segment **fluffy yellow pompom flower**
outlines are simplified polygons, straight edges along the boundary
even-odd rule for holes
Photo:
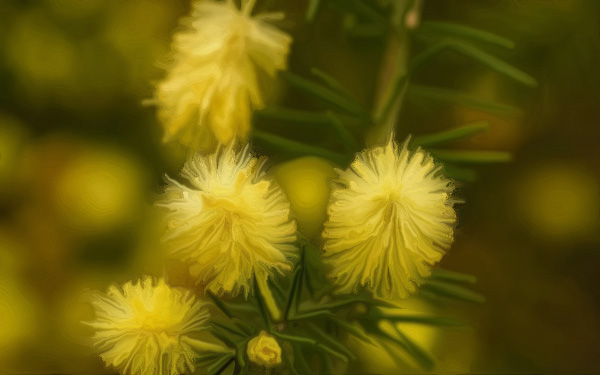
[[[200,340],[195,335],[200,331],[207,329],[206,323],[209,313],[205,304],[195,299],[191,293],[167,286],[161,278],[154,286],[152,278],[147,277],[134,284],[130,281],[122,286],[122,291],[114,286],[109,288],[106,294],[96,293],[92,302],[96,317],[94,321],[88,324],[96,330],[93,340],[93,344],[106,364],[114,367],[124,374],[166,374],[171,375],[194,372],[194,358],[202,351],[211,351],[224,352],[226,349],[214,344]]]
[[[249,134],[252,111],[264,107],[263,93],[259,84],[259,76],[271,85],[278,71],[286,69],[291,36],[264,22],[279,15],[274,14],[263,14],[251,17],[255,0],[242,0],[241,10],[232,0],[221,2],[210,0],[198,0],[193,3],[192,15],[184,21],[185,30],[175,35],[173,43],[174,54],[172,65],[165,79],[157,85],[156,102],[159,107],[159,116],[165,127],[165,141],[177,139],[185,145],[195,148],[209,148],[215,143],[226,144],[236,138],[244,142]]]
[[[169,185],[166,189],[166,198],[156,204],[169,210],[167,214],[168,228],[163,240],[167,243],[171,255],[189,264],[191,274],[199,285],[219,296],[226,294],[234,296],[243,291],[246,297],[252,289],[254,277],[261,287],[266,287],[266,280],[275,270],[279,272],[290,271],[292,267],[289,258],[294,257],[297,250],[293,243],[296,237],[296,224],[290,217],[290,205],[284,193],[276,182],[266,177],[259,160],[251,156],[247,147],[236,153],[232,145],[208,155],[195,154],[185,163],[182,174],[190,183],[189,187],[167,178]]]
[[[430,274],[430,266],[440,260],[453,241],[453,232],[456,216],[450,197],[454,187],[452,181],[444,178],[441,173],[442,165],[437,165],[428,153],[420,149],[409,151],[406,142],[400,149],[392,139],[385,145],[376,147],[360,152],[347,170],[338,170],[340,176],[333,186],[328,209],[328,220],[324,225],[324,256],[333,267],[331,275],[339,286],[339,293],[351,293],[363,285],[377,296],[385,298],[402,298],[416,291],[421,279]]]
[[[281,363],[282,359],[281,355],[282,351],[278,343],[274,337],[263,330],[259,334],[259,335],[248,341],[247,348],[247,354],[250,361],[259,365],[267,367],[272,367]]]

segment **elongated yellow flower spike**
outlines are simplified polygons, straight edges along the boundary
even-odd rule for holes
[[[444,178],[441,172],[442,165],[436,164],[428,153],[420,149],[411,152],[407,148],[407,142],[399,149],[391,137],[387,144],[360,152],[347,170],[337,170],[340,176],[333,185],[328,208],[328,220],[324,225],[324,257],[333,267],[331,275],[339,286],[339,293],[355,292],[361,285],[372,291],[376,296],[386,298],[402,298],[416,292],[421,279],[430,274],[430,266],[440,260],[453,241],[453,232],[456,216],[450,197],[454,187],[452,181]]]
[[[182,174],[190,183],[189,187],[167,178],[169,184],[165,192],[165,198],[156,204],[169,210],[166,216],[168,227],[163,240],[167,243],[169,254],[189,264],[191,274],[199,285],[217,295],[237,296],[241,291],[247,296],[253,289],[254,278],[261,289],[266,288],[266,280],[276,271],[281,273],[293,269],[290,259],[296,255],[297,249],[293,243],[296,238],[296,222],[290,219],[290,205],[284,193],[276,182],[266,177],[259,160],[251,156],[247,146],[237,153],[231,145],[208,155],[195,154],[185,163]]]
[[[272,85],[277,72],[287,68],[287,57],[292,38],[264,21],[282,16],[281,14],[267,13],[251,17],[255,0],[242,0],[241,9],[232,1],[196,0],[192,6],[192,15],[183,22],[185,29],[174,36],[172,64],[165,79],[157,85],[155,101],[159,108],[159,116],[165,127],[164,141],[178,140],[183,144],[190,147],[208,149],[216,143],[226,145],[234,139],[245,142],[249,133],[252,111],[264,107],[264,96],[259,77],[267,84]]]
[[[96,293],[92,302],[96,316],[95,320],[87,323],[96,330],[93,340],[93,344],[106,364],[119,370],[121,374],[132,375],[147,374],[174,375],[194,372],[194,359],[202,351],[219,352],[227,352],[228,349],[212,343],[203,341],[196,337],[197,333],[208,328],[206,324],[209,314],[206,305],[197,299],[189,292],[167,286],[161,278],[156,284],[150,276],[134,284],[130,282],[123,284],[122,290],[114,286],[109,288],[106,294]]]

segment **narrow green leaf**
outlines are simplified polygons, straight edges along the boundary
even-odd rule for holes
[[[457,327],[466,325],[465,323],[449,317],[435,316],[417,315],[405,314],[389,315],[385,314],[384,318],[397,323],[416,323],[424,325]]]
[[[215,296],[209,291],[206,292],[206,293],[214,304],[228,317],[230,318],[233,316],[227,307],[222,300],[221,300]]]
[[[230,363],[234,360],[234,356],[232,355],[225,355],[219,359],[209,366],[208,366],[206,370],[208,374],[218,374],[228,367]]]
[[[312,323],[308,322],[307,325],[313,333],[319,340],[319,346],[327,345],[331,347],[336,351],[343,354],[346,357],[354,360],[356,357],[352,351],[338,341],[334,339],[328,334],[322,331],[322,329],[316,325]]]
[[[286,138],[258,130],[254,130],[253,134],[255,138],[271,145],[285,150],[296,155],[316,155],[332,161],[340,165],[345,165],[347,161],[347,157],[316,146],[312,146]]]
[[[328,74],[321,70],[317,68],[312,68],[310,72],[316,77],[318,78],[331,89],[340,95],[344,96],[348,100],[356,102],[355,98],[354,98],[340,82]]]
[[[294,351],[294,366],[298,368],[298,372],[301,374],[309,374],[313,373],[300,345],[292,343],[292,347]]]
[[[349,298],[338,301],[320,305],[312,309],[307,310],[302,312],[310,312],[327,310],[331,310],[341,308],[358,303],[365,303],[364,299],[357,297]]]
[[[211,324],[221,329],[229,332],[239,336],[244,337],[247,335],[235,325],[229,325],[219,321],[218,320],[213,318],[211,321]]]
[[[446,162],[476,164],[499,163],[509,162],[512,161],[512,156],[509,152],[495,151],[457,150],[427,149],[438,158]]]
[[[288,353],[284,353],[283,356],[283,358],[286,363],[294,375],[300,375],[300,372],[296,369],[296,365],[287,354]]]
[[[290,318],[295,314],[297,310],[296,299],[296,295],[298,288],[298,284],[300,280],[303,266],[302,264],[298,264],[295,269],[293,274],[292,281],[290,288],[290,291],[288,295],[288,299],[284,313],[285,318]]]
[[[411,83],[408,89],[408,96],[419,97],[433,100],[442,101],[466,107],[484,110],[484,111],[489,112],[501,113],[508,115],[517,115],[521,113],[521,110],[505,104],[484,100],[452,90],[428,86],[418,85]]]
[[[250,338],[247,339],[237,344],[236,349],[236,360],[238,365],[242,368],[246,366],[245,357],[245,351],[246,345]]]
[[[487,31],[467,26],[447,22],[435,21],[424,21],[418,32],[431,33],[438,34],[445,37],[450,35],[465,38],[476,41],[498,45],[507,48],[512,49],[515,47],[515,43],[509,39]]]
[[[358,144],[354,138],[347,130],[344,126],[339,118],[332,112],[328,112],[326,115],[330,120],[331,125],[347,148],[350,151],[356,152],[359,148]]]
[[[521,83],[528,86],[533,87],[537,86],[537,82],[533,77],[498,58],[470,44],[461,41],[453,40],[445,40],[438,43],[432,47],[413,58],[411,62],[410,72],[412,73],[430,59],[444,50],[451,49],[461,53],[500,73]]]
[[[533,77],[498,58],[486,52],[485,52],[470,44],[457,41],[452,44],[452,48],[472,58],[504,75],[524,84],[531,87],[537,87],[537,82]]]
[[[471,284],[475,284],[477,282],[477,278],[473,275],[463,273],[444,269],[440,268],[434,268],[432,272],[431,278],[441,280],[459,282],[463,282]]]
[[[326,354],[322,352],[320,353],[321,361],[323,364],[323,368],[321,372],[321,373],[328,374],[334,374],[335,372],[333,364],[331,357],[326,355]]]
[[[470,302],[479,303],[485,303],[485,297],[480,294],[470,290],[461,286],[456,285],[434,280],[429,280],[425,283],[420,288],[426,291],[432,292],[439,296],[462,300]]]
[[[404,342],[408,351],[419,363],[426,371],[432,371],[435,367],[436,361],[432,354],[428,351],[424,349],[418,344],[412,340],[409,336],[405,335],[399,328],[394,325],[396,332]]]
[[[248,336],[253,335],[257,332],[256,327],[247,323],[243,321],[238,318],[234,317],[232,320],[236,326]],[[255,310],[252,311],[256,312]]]
[[[290,72],[282,72],[281,75],[290,85],[312,96],[327,103],[340,110],[365,118],[369,117],[363,109],[355,103],[345,98],[325,87]]]
[[[321,1],[322,0],[309,0],[309,2],[305,18],[307,22],[313,22],[320,7]]]
[[[328,318],[336,315],[330,311],[326,310],[315,310],[317,311],[303,312],[297,313],[292,316],[291,316],[289,320],[294,321],[296,321],[316,318],[319,317]]]
[[[233,347],[237,346],[236,345],[233,339],[232,339],[218,328],[215,325],[211,331],[212,335],[216,337],[222,341]]]
[[[293,342],[301,344],[316,346],[319,343],[313,339],[307,337],[294,335],[286,334],[281,333],[276,331],[274,331],[271,333],[275,336],[287,341]]]
[[[333,319],[331,320],[341,328],[345,330],[366,342],[371,343],[372,343],[372,339],[362,330],[362,327],[358,326],[354,326],[350,323],[347,323],[339,319]]]
[[[412,143],[416,145],[423,146],[435,145],[436,144],[450,142],[466,138],[472,135],[480,132],[489,130],[490,128],[489,122],[485,121],[476,121],[457,128],[439,132],[437,133],[422,135],[413,137]]]

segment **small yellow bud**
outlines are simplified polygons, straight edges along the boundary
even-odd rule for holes
[[[248,342],[247,349],[247,354],[250,361],[259,365],[267,367],[271,367],[279,364],[282,362],[281,353],[281,348],[273,336],[262,330],[259,335],[253,338]]]

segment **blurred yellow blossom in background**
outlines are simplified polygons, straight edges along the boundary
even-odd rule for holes
[[[264,22],[275,15],[267,14],[251,16],[255,0],[242,0],[241,9],[231,0],[220,2],[208,0],[194,1],[192,15],[183,22],[186,29],[174,35],[172,63],[164,80],[158,84],[155,101],[159,109],[159,116],[165,128],[164,141],[178,140],[191,148],[210,148],[216,143],[225,145],[235,139],[245,142],[249,134],[253,109],[264,108],[264,97],[260,83],[261,79],[271,85],[278,71],[286,69],[291,36]]]

